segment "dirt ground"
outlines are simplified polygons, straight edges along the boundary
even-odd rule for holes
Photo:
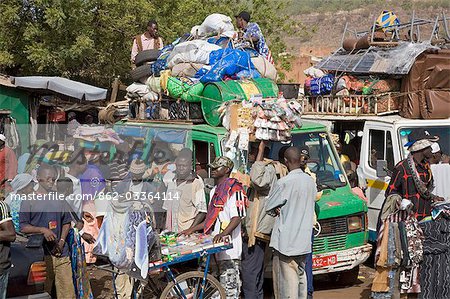
[[[326,277],[319,277],[315,278],[314,285],[315,288],[314,299],[365,299],[370,298],[370,289],[374,274],[374,269],[364,265],[360,269],[358,280],[356,284],[348,286],[340,286],[327,280]],[[91,278],[91,283],[93,290],[94,298],[105,299],[113,298],[113,292],[111,274],[108,272],[90,267],[89,271]],[[265,285],[266,293],[265,298],[269,299],[274,297],[270,294],[271,290],[271,281],[267,280]]]

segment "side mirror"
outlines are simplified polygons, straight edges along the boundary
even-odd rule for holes
[[[385,160],[377,160],[376,169],[376,173],[377,177],[384,178],[384,177],[388,176],[387,165],[387,161]]]

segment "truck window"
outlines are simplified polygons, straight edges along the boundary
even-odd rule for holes
[[[209,169],[208,168],[208,164],[212,162],[216,157],[215,148],[213,143],[202,141],[194,141],[193,144],[194,144],[195,166],[197,174],[202,178],[206,178],[210,177]]]
[[[447,122],[444,121],[442,126],[436,126],[414,127],[404,127],[399,130],[400,143],[402,150],[402,158],[405,158],[409,154],[408,147],[408,143],[414,140],[416,135],[424,131],[431,136],[438,136],[439,138],[438,142],[443,153],[443,154],[450,155],[450,128],[448,124],[446,125]]]
[[[313,173],[316,178],[317,185],[327,185],[335,188],[344,186],[347,183],[343,174],[343,170],[338,158],[332,149],[330,140],[327,133],[323,132],[313,132],[311,133],[299,133],[293,134],[291,142],[289,144],[285,143],[275,142],[271,143],[271,147],[269,155],[271,159],[277,160],[279,151],[282,147],[287,145],[292,146],[308,146],[310,154],[310,159],[308,165],[309,171]]]
[[[394,161],[393,146],[392,140],[391,133],[392,132],[388,131],[386,133],[386,156],[385,158],[387,162],[387,168],[391,171],[393,171],[395,165]]]
[[[392,139],[390,131],[378,130],[373,129],[369,131],[369,139],[370,143],[369,152],[369,166],[374,169],[376,169],[377,160],[387,160],[387,166],[389,170],[393,170],[394,166],[394,161]]]
[[[379,130],[370,130],[369,133],[370,146],[369,149],[369,165],[374,169],[376,169],[376,161],[379,160],[384,160],[385,138],[385,131]]]

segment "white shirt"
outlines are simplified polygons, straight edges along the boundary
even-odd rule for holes
[[[236,217],[244,218],[246,214],[245,212],[245,208],[239,209],[237,202],[237,196],[234,192],[231,197],[227,201],[224,207],[223,211],[220,212],[216,221],[214,227],[212,234],[214,236],[221,232],[229,225],[231,218]],[[236,259],[240,260],[242,251],[242,246],[241,223],[231,232],[231,237],[233,245],[233,248],[221,252],[216,255],[217,260],[227,260]],[[212,199],[216,188],[215,186],[210,193],[210,198]]]
[[[194,222],[196,216],[200,213],[207,213],[207,207],[204,189],[204,185],[203,181],[200,177],[196,177],[193,181],[185,181],[178,185],[174,177],[167,185],[167,197],[163,204],[163,209],[167,211],[166,218],[166,225],[165,229],[170,231],[179,232],[190,228]]]
[[[448,164],[440,163],[442,164],[433,164],[431,165],[431,169],[434,180],[434,184],[435,188],[432,192],[434,195],[442,197],[447,201],[449,201],[450,199],[450,186],[449,182],[450,172],[450,165]]]

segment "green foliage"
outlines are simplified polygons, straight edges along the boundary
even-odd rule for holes
[[[134,36],[145,31],[147,21],[153,18],[158,21],[161,35],[166,45],[184,33],[189,32],[192,26],[200,24],[208,14],[217,13],[233,16],[245,8],[252,14],[252,20],[258,22],[268,41],[274,57],[285,50],[285,45],[282,39],[282,35],[295,33],[295,24],[283,14],[290,2],[274,0],[232,0],[228,1],[206,0],[171,0],[33,0],[1,0],[0,5],[0,72],[7,72],[14,75],[50,75],[63,76],[102,86],[108,87],[113,77],[118,76],[127,78],[130,67],[130,50]]]

